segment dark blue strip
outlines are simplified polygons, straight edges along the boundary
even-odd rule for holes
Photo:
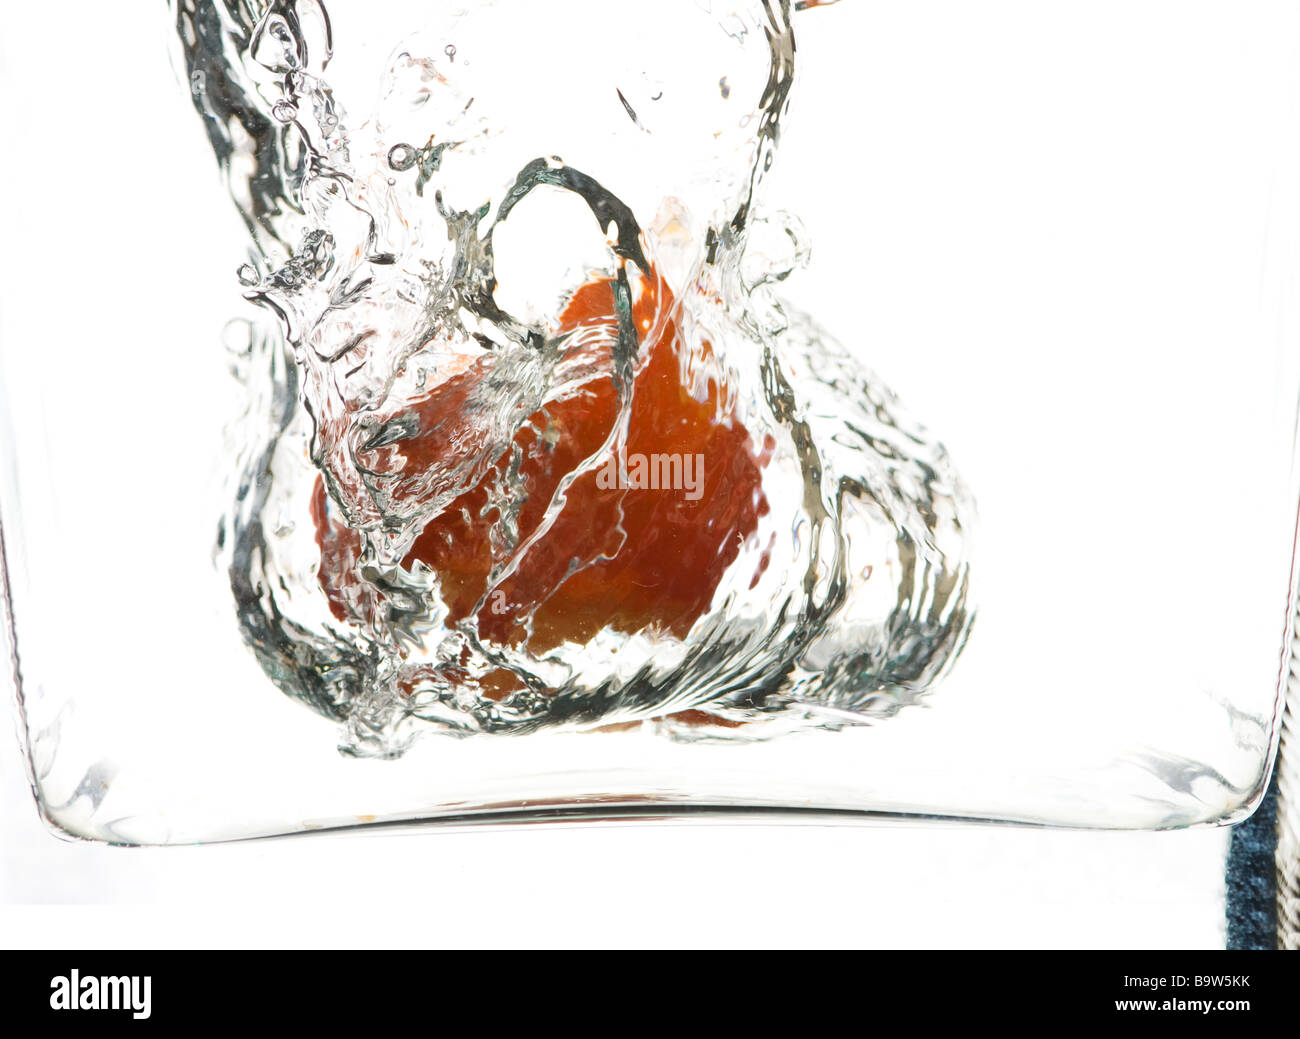
[[[1275,855],[1277,844],[1277,778],[1275,774],[1269,789],[1258,810],[1249,819],[1233,828],[1227,863],[1226,883],[1227,948],[1231,950],[1277,950],[1277,900]]]

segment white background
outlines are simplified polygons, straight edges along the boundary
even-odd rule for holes
[[[8,902],[0,942],[17,945],[471,944],[1018,946],[1215,946],[1221,944],[1224,831],[1160,834],[1098,834],[947,827],[616,826],[471,833],[370,834],[191,849],[113,849],[63,843],[43,833],[27,796],[13,739],[0,755],[0,900]],[[1217,126],[1241,126],[1232,148],[1197,151],[1199,183],[1242,177],[1242,163],[1257,162],[1263,182],[1285,163],[1266,164],[1259,143],[1295,127],[1282,119],[1292,106],[1300,10],[1284,2],[975,3],[850,1],[809,15],[801,59],[861,66],[853,93],[797,94],[787,146],[833,143],[835,157],[814,192],[777,174],[775,201],[803,214],[815,246],[814,268],[791,282],[791,292],[843,335],[847,317],[835,321],[836,283],[817,272],[855,271],[876,309],[921,340],[965,327],[1060,330],[1060,308],[1077,308],[1075,349],[1107,330],[1106,318],[1079,304],[1100,286],[1111,301],[1128,291],[1161,293],[1174,309],[1181,288],[1164,272],[1139,280],[1109,212],[1062,219],[1080,201],[1054,188],[1071,168],[1081,183],[1122,181],[1124,156],[1151,156],[1196,140],[1197,110],[1169,84],[1199,83],[1196,101]],[[856,247],[862,234],[902,235],[880,217],[870,228],[843,216],[856,184],[877,198],[922,178],[942,186],[928,222],[912,229],[913,251],[877,251],[863,261]],[[1170,203],[1155,216],[1193,249],[1199,226],[1250,252],[1177,182],[1168,183]],[[924,362],[893,357],[888,378],[921,416],[945,415],[944,387],[927,380]],[[107,14],[88,3],[77,21],[89,34],[118,32],[156,39],[161,53],[167,28],[161,11]],[[1054,279],[1031,251],[1059,249],[1070,230],[1096,283]],[[43,33],[26,5],[7,12],[0,39],[6,62]],[[974,274],[991,250],[1019,282],[998,295]],[[882,156],[853,134],[894,143]],[[1255,271],[1243,271],[1242,292],[1261,287]],[[1263,95],[1277,98],[1276,109],[1249,104]],[[1022,171],[1011,191],[1004,180],[1007,167]],[[1279,196],[1260,194],[1263,215]],[[908,130],[916,110],[933,116]],[[859,118],[854,98],[872,98]]]

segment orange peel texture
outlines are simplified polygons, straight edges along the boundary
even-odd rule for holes
[[[589,379],[542,406],[524,423],[492,471],[427,523],[402,561],[408,571],[423,563],[436,574],[451,626],[476,615],[479,638],[541,654],[566,642],[585,643],[605,627],[629,634],[648,629],[682,640],[710,606],[720,582],[768,510],[761,475],[775,445],[770,435],[757,444],[738,417],[707,342],[692,354],[676,323],[671,292],[654,274],[637,280],[631,318],[642,340],[628,409],[624,459],[675,456],[703,461],[691,486],[651,487],[623,478],[610,487],[609,442],[620,412],[611,356],[618,329],[614,281],[606,276],[587,282],[569,298],[555,334],[583,333],[571,341],[606,343]],[[318,476],[312,511],[321,558],[318,578],[337,620],[364,620],[369,611],[356,569],[360,537],[336,518]],[[420,429],[395,445],[406,471],[431,464],[448,443],[447,430],[466,423],[455,411],[480,371],[473,366],[451,377],[412,405]],[[491,534],[501,518],[491,500],[491,486],[514,463],[525,492],[519,504],[517,540],[508,548]],[[490,575],[514,553],[519,553],[514,570],[489,589]],[[515,683],[504,680],[493,699],[506,695]],[[756,564],[755,583],[768,564],[765,553]]]

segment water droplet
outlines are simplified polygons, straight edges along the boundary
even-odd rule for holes
[[[719,87],[721,95],[724,100],[729,99],[731,90],[727,77],[723,76],[719,81]]]
[[[236,272],[240,283],[246,286],[256,286],[260,281],[260,277],[255,267],[251,264],[246,263],[240,266]]]
[[[275,104],[272,109],[272,116],[278,121],[282,123],[290,123],[298,116],[298,110],[296,106],[290,102],[286,101],[280,101]]]
[[[271,8],[254,31],[250,45],[250,51],[253,59],[264,67],[276,73],[287,73],[301,68],[305,57],[305,49],[295,37],[284,15]]]
[[[449,44],[444,48],[444,52],[449,60],[450,61],[454,62],[456,56],[457,50],[454,44]]]
[[[810,257],[807,233],[801,221],[791,213],[778,211],[770,215],[753,217],[748,229],[744,251],[741,258],[741,277],[747,288],[782,281],[795,271],[806,266]]]

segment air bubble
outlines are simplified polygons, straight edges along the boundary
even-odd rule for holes
[[[253,337],[253,326],[249,320],[241,318],[237,318],[229,320],[222,329],[221,336],[222,344],[228,353],[236,357],[246,356],[252,351]]]
[[[390,167],[395,170],[400,171],[408,170],[416,164],[418,157],[418,151],[409,144],[402,143],[393,146],[388,153],[387,159]]]

